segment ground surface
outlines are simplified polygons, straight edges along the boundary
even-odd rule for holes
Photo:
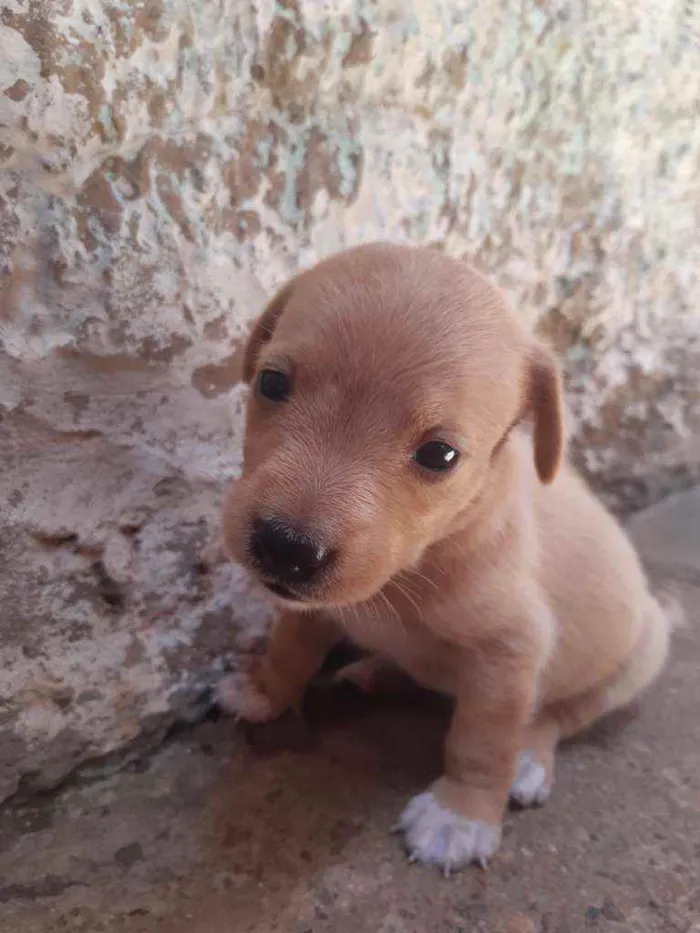
[[[80,930],[89,933],[565,933],[628,930],[638,933],[700,932],[700,491],[671,500],[636,520],[634,529],[657,581],[673,582],[687,607],[688,627],[677,634],[670,670],[637,711],[561,751],[555,790],[545,809],[508,816],[503,849],[488,871],[470,870],[446,881],[435,872],[408,863],[390,828],[406,798],[424,786],[438,771],[445,710],[429,696],[371,701],[348,691],[316,690],[305,717],[251,733],[227,721],[209,722],[174,737],[157,755],[111,777],[77,783],[59,793],[0,810],[0,932],[39,933]]]

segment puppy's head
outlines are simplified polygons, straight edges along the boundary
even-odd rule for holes
[[[376,244],[342,253],[301,274],[278,292],[253,329],[246,349],[245,376],[251,387],[242,476],[227,496],[224,525],[226,540],[233,556],[253,570],[267,587],[283,601],[303,607],[352,604],[372,596],[396,574],[415,565],[427,548],[462,525],[483,491],[508,432],[528,414],[534,423],[534,458],[540,480],[549,483],[558,469],[563,444],[558,372],[550,355],[523,330],[497,290],[467,265],[432,251]]]

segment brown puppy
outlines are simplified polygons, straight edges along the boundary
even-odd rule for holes
[[[454,696],[456,709],[446,743],[444,777],[410,802],[400,821],[412,858],[451,869],[475,861],[484,864],[498,847],[503,812],[509,796],[524,806],[544,801],[552,788],[555,744],[609,711],[629,702],[655,678],[667,654],[669,624],[649,590],[638,560],[622,531],[563,461],[561,384],[554,358],[521,325],[498,291],[469,266],[434,251],[374,244],[342,253],[301,274],[278,293],[255,326],[247,347],[246,376],[253,388],[248,415],[243,476],[230,492],[225,509],[225,536],[232,556],[251,568],[284,608],[265,655],[254,667],[221,683],[220,702],[246,719],[262,721],[295,703],[341,633],[404,670],[420,683]]]

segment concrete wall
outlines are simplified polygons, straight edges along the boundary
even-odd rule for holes
[[[646,503],[698,472],[699,376],[700,43],[687,3],[527,2],[444,0],[102,0],[0,0],[0,325],[4,347],[0,361],[0,795],[54,783],[79,763],[158,736],[178,717],[197,714],[222,667],[263,630],[268,610],[238,570],[213,558],[221,485],[238,470],[243,394],[237,378],[242,337],[270,290],[294,270],[346,245],[375,238],[436,242],[454,254],[468,256],[507,288],[516,307],[555,342],[566,365],[574,438],[587,473],[622,509]]]

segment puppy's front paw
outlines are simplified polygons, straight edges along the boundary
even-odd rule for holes
[[[400,818],[398,826],[404,833],[411,860],[442,867],[447,877],[452,869],[459,869],[473,862],[485,867],[491,857],[499,848],[501,831],[499,825],[491,825],[479,820],[470,820],[440,804],[433,793],[429,791],[416,796],[411,800]]]
[[[275,718],[277,714],[270,699],[259,689],[251,675],[245,671],[238,671],[223,678],[218,684],[215,690],[215,702],[223,711],[252,723],[262,723]]]
[[[515,778],[511,787],[509,796],[512,802],[521,807],[530,807],[543,804],[551,793],[552,779],[545,766],[535,761],[529,752],[525,751],[520,754]]]

